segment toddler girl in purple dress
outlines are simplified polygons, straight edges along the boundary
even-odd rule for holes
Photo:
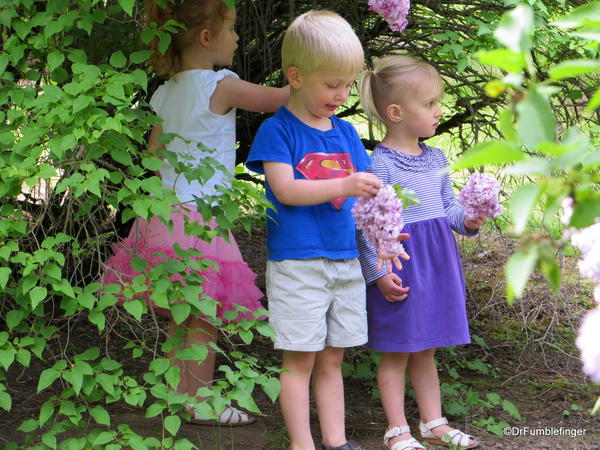
[[[481,216],[471,220],[465,218],[463,208],[454,198],[451,181],[444,169],[449,164],[442,151],[419,142],[419,138],[427,138],[434,135],[442,114],[439,102],[443,92],[442,78],[432,66],[405,55],[393,55],[380,60],[372,71],[367,72],[361,83],[361,102],[366,113],[384,126],[386,136],[374,150],[369,171],[377,175],[384,184],[396,184],[416,192],[421,204],[403,210],[404,230],[412,237],[403,243],[411,259],[404,262],[402,270],[389,273],[384,269],[377,270],[377,254],[372,245],[359,232],[359,247],[363,272],[368,285],[367,296],[369,347],[383,352],[378,372],[378,384],[388,423],[383,443],[392,450],[424,448],[410,433],[404,411],[404,387],[406,369],[415,391],[421,419],[420,427],[421,439],[439,445],[453,445],[460,448],[473,448],[479,444],[470,436],[449,426],[441,411],[440,387],[434,358],[435,348],[470,343],[465,303],[465,287],[459,254],[452,230],[465,235],[475,235],[485,219]]]

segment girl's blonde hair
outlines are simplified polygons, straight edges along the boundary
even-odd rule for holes
[[[177,32],[171,34],[171,41],[165,53],[161,53],[159,49],[159,38],[155,36],[150,45],[154,52],[150,59],[150,63],[159,75],[171,77],[181,70],[181,52],[196,40],[196,33],[202,29],[207,29],[212,33],[218,33],[222,28],[228,9],[223,0],[146,0],[145,9],[145,19],[147,28],[153,21],[159,30],[168,20],[173,20],[183,25],[183,29],[176,25]]]
[[[341,72],[356,73],[364,67],[364,53],[361,43],[349,23],[336,13],[324,10],[312,10],[297,17],[289,26],[284,36],[282,44],[282,67],[284,72],[291,66],[298,67],[302,73],[309,74],[320,68],[331,68]]]
[[[429,64],[407,55],[391,55],[378,60],[374,65],[373,70],[366,71],[362,78],[360,86],[360,101],[365,112],[370,118],[384,124],[385,110],[389,104],[401,102],[407,95],[421,97],[430,96],[435,97],[443,95],[443,83],[441,77],[435,68]]]

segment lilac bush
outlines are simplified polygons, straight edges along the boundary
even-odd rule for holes
[[[387,21],[391,29],[395,31],[401,31],[405,29],[408,24],[406,17],[408,14],[410,7],[410,0],[368,0],[369,9],[375,12]]]
[[[357,229],[361,229],[365,237],[375,248],[378,255],[381,259],[391,259],[403,253],[404,249],[399,239],[404,223],[402,218],[403,204],[401,199],[399,199],[393,186],[391,185],[386,185],[381,188],[376,196],[369,198],[359,198],[353,207],[352,212],[356,220]]]
[[[502,212],[503,208],[500,204],[498,199],[498,195],[501,188],[500,183],[492,175],[480,173],[475,173],[470,176],[462,190],[459,192],[458,199],[459,203],[463,205],[465,214],[465,218],[472,220],[476,219],[480,215],[486,218],[496,217]]]

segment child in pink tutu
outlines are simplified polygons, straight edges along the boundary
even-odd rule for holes
[[[258,112],[273,112],[288,100],[289,88],[270,88],[242,81],[230,70],[215,71],[213,67],[230,65],[237,46],[238,36],[234,30],[236,14],[220,0],[187,0],[168,3],[164,9],[151,0],[147,4],[147,21],[158,23],[158,28],[171,19],[184,24],[186,28],[173,35],[171,43],[164,55],[156,49],[151,61],[158,74],[168,76],[169,80],[154,93],[150,104],[163,123],[152,128],[148,148],[155,153],[161,146],[157,137],[162,133],[175,133],[190,143],[176,137],[166,147],[184,162],[196,165],[206,156],[213,157],[232,173],[234,169],[236,140],[235,131],[236,107]],[[189,181],[163,159],[160,175],[164,187],[174,189],[180,203],[173,206],[171,231],[157,216],[148,221],[137,218],[127,239],[114,246],[114,254],[107,262],[102,283],[127,283],[140,274],[131,265],[132,257],[145,259],[151,266],[166,260],[160,254],[175,258],[174,243],[186,250],[193,248],[201,252],[202,256],[217,263],[220,268],[204,271],[203,291],[219,303],[217,315],[223,319],[223,313],[240,305],[252,311],[260,307],[261,292],[254,283],[255,275],[245,263],[231,233],[228,241],[216,236],[210,243],[186,234],[184,227],[186,221],[214,227],[214,223],[206,224],[195,207],[194,197],[217,195],[216,186],[228,185],[228,177],[218,170],[207,182]],[[202,400],[197,394],[198,389],[210,384],[214,374],[215,354],[209,347],[209,354],[202,363],[178,360],[171,354],[172,363],[180,368],[181,378],[178,391],[198,401]],[[168,309],[158,308],[147,293],[142,297],[160,314],[170,318],[168,334],[171,338],[183,327],[183,347],[217,341],[218,329],[201,317],[191,317],[180,326],[174,322]],[[217,419],[217,424],[238,425],[252,423],[254,418],[230,405]],[[196,401],[188,405],[194,421],[202,423],[208,419],[195,408]],[[201,144],[215,152],[205,152],[197,146]],[[168,299],[171,305],[183,299]]]

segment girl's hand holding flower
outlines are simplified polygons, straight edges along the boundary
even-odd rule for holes
[[[483,224],[486,220],[486,218],[482,215],[480,215],[473,219],[466,218],[465,216],[464,223],[465,227],[471,230],[478,230]]]
[[[464,225],[471,230],[476,230],[484,223],[485,219],[495,217],[502,212],[503,208],[499,202],[498,195],[501,188],[500,184],[492,175],[480,173],[475,173],[470,176],[465,185],[459,193],[458,198],[459,203],[464,206]]]
[[[362,197],[357,200],[352,211],[356,221],[357,228],[363,231],[365,237],[375,248],[378,258],[377,270],[380,270],[385,261],[388,273],[392,273],[392,263],[400,270],[402,266],[399,257],[409,259],[402,245],[402,241],[409,237],[407,233],[401,233],[403,225],[402,213],[403,207],[402,202],[398,197],[393,186],[385,184],[374,197]]]

